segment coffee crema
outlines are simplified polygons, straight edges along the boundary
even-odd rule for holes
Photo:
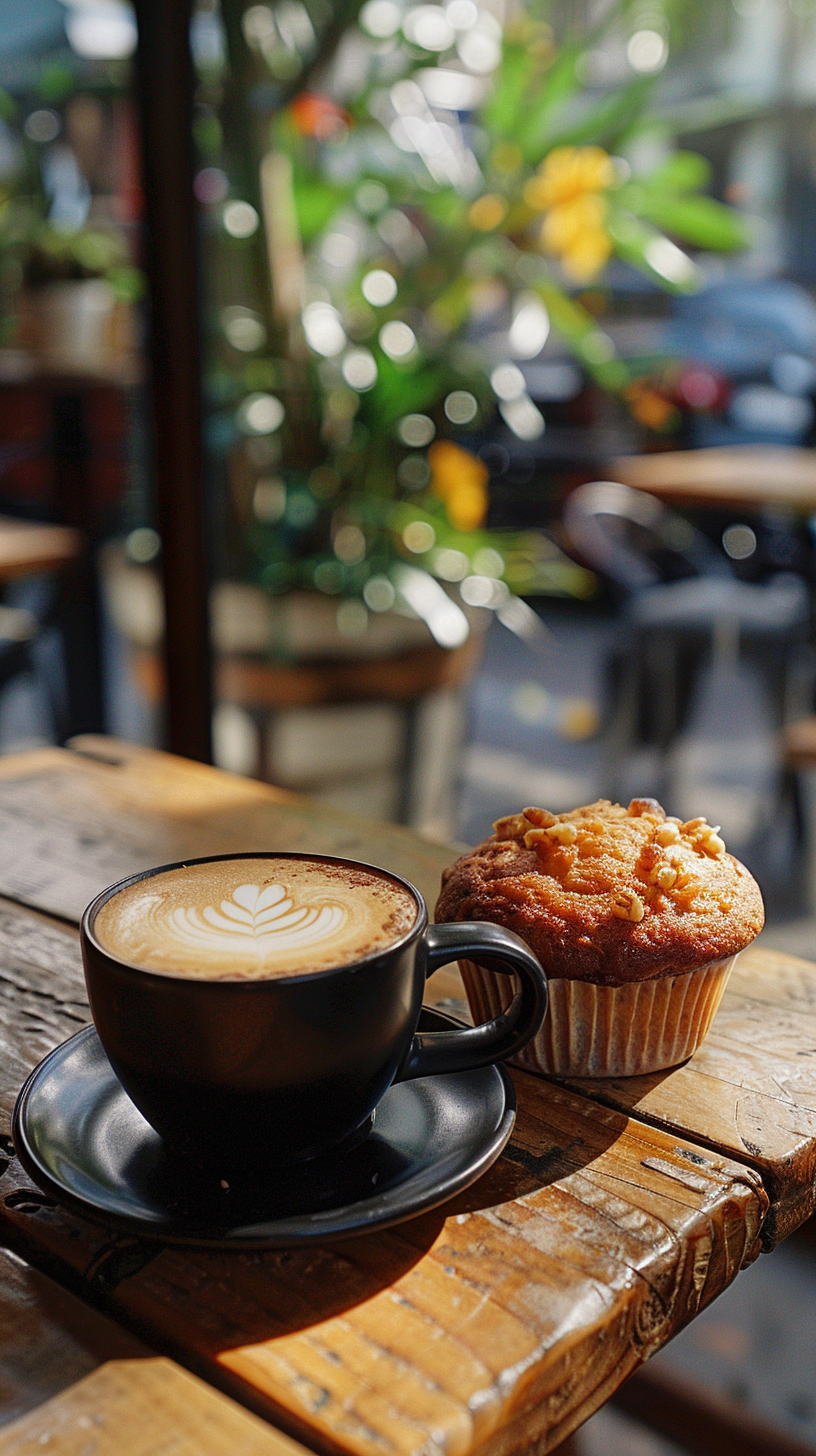
[[[103,948],[119,959],[149,971],[206,979],[263,979],[328,970],[388,948],[410,931],[418,915],[414,897],[393,879],[358,867],[318,860],[260,857],[193,864],[149,877],[122,890],[103,905],[95,918],[94,934]]]

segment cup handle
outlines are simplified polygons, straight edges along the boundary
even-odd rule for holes
[[[425,933],[428,977],[441,966],[460,958],[472,958],[500,973],[519,976],[520,986],[507,1010],[487,1023],[467,1029],[427,1033],[415,1032],[408,1053],[394,1081],[402,1081],[430,1075],[476,1069],[510,1057],[524,1046],[538,1031],[546,1014],[548,1003],[547,977],[538,960],[523,940],[513,932],[489,922],[461,922],[429,925]]]

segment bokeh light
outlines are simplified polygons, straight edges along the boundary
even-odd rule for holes
[[[545,432],[545,421],[539,410],[528,395],[524,394],[517,398],[501,402],[499,407],[501,415],[512,432],[521,440],[531,442],[539,438]]]
[[[659,71],[665,66],[668,56],[668,46],[663,35],[653,29],[642,29],[632,35],[627,46],[627,58],[632,68],[639,73],[654,73]]]
[[[223,214],[223,224],[227,232],[233,237],[240,239],[245,239],[253,235],[259,226],[259,216],[255,208],[247,202],[237,200],[229,203],[225,206]]]
[[[416,347],[416,338],[412,329],[402,320],[391,320],[383,326],[379,334],[379,342],[384,352],[393,360],[400,360],[407,359],[413,352]]]
[[[24,124],[24,131],[29,140],[38,144],[48,144],[58,136],[61,129],[61,119],[55,111],[46,108],[42,108],[31,112]]]
[[[729,557],[735,560],[745,560],[755,553],[757,546],[757,539],[754,530],[746,524],[735,524],[730,526],[723,532],[722,541],[725,550]]]
[[[505,583],[492,577],[480,575],[472,575],[467,577],[461,582],[460,593],[463,600],[467,605],[489,608],[495,610],[504,604],[509,599],[509,590]]]
[[[497,398],[503,401],[513,400],[522,396],[526,391],[526,383],[521,370],[515,364],[505,363],[495,367],[491,373],[490,378],[491,386]]]
[[[270,434],[279,428],[285,416],[284,408],[280,400],[274,395],[258,392],[247,397],[240,406],[238,412],[238,422],[241,428],[248,433],[261,435]]]
[[[468,69],[478,75],[488,75],[495,71],[501,60],[502,31],[500,26],[493,16],[484,11],[480,11],[476,22],[458,35],[456,47],[460,59]]]
[[[381,183],[373,181],[364,181],[357,189],[355,195],[355,202],[362,213],[366,216],[374,216],[388,206],[389,198],[387,188]]]
[[[424,489],[429,484],[431,472],[429,464],[426,458],[420,455],[409,455],[402,460],[397,469],[397,481],[403,488],[413,491]]]
[[[369,349],[359,348],[350,351],[345,357],[342,364],[342,374],[348,385],[355,390],[363,392],[372,388],[376,382],[377,376],[377,367],[375,359]]]
[[[508,339],[510,350],[514,357],[526,359],[533,358],[540,353],[548,337],[550,330],[550,322],[548,313],[541,300],[534,295],[526,295],[519,303],[512,322]]]
[[[328,358],[334,358],[343,351],[347,342],[345,333],[338,311],[330,304],[318,301],[307,305],[303,312],[303,326],[307,341],[312,350]]]
[[[467,575],[470,569],[470,561],[464,552],[451,548],[441,548],[435,551],[432,561],[432,569],[437,576],[446,581],[455,582],[462,581]]]
[[[226,338],[233,347],[242,352],[252,352],[262,347],[266,341],[266,329],[258,315],[250,309],[240,306],[233,306],[222,310],[221,316],[222,325]]]
[[[346,565],[354,565],[364,559],[366,552],[366,541],[363,531],[357,526],[353,524],[347,524],[342,526],[336,531],[333,542],[333,547],[336,557]]]
[[[446,18],[455,31],[465,31],[475,25],[479,17],[479,12],[474,0],[451,0],[445,10]]]
[[[402,539],[407,549],[415,554],[422,554],[432,549],[436,541],[436,533],[433,527],[427,522],[418,520],[410,523],[405,527],[402,533]]]
[[[474,395],[468,391],[458,390],[451,392],[444,400],[444,413],[452,423],[462,425],[469,423],[476,418],[478,410],[478,404]]]
[[[129,533],[125,542],[126,553],[130,560],[138,564],[146,564],[158,557],[161,547],[161,540],[159,534],[153,528],[144,526],[136,528]]]
[[[377,575],[370,578],[363,589],[363,597],[366,605],[371,611],[380,613],[390,610],[394,605],[396,597],[395,589],[389,578],[383,575]]]
[[[427,415],[415,413],[404,416],[397,425],[397,435],[403,443],[414,448],[420,448],[426,446],[433,440],[435,433],[435,427],[432,420]]]
[[[375,39],[388,39],[399,30],[402,18],[401,8],[392,0],[369,0],[361,9],[359,17],[360,24],[365,31]]]
[[[453,43],[455,36],[454,28],[441,6],[425,4],[414,7],[407,12],[403,24],[403,32],[407,40],[425,50],[440,53],[448,49]]]
[[[334,268],[341,269],[347,269],[353,265],[357,256],[357,244],[354,238],[347,233],[337,231],[327,234],[322,243],[320,251],[324,261]]]
[[[365,275],[361,284],[361,290],[365,299],[373,306],[384,306],[392,302],[396,296],[398,289],[396,280],[391,273],[383,269],[374,269]]]
[[[504,571],[505,565],[504,559],[498,551],[490,547],[483,547],[473,556],[473,564],[474,572],[480,575],[492,577],[500,577]]]
[[[263,4],[256,4],[247,8],[243,15],[241,23],[244,36],[248,44],[254,49],[263,50],[275,44],[277,40],[277,29],[271,8]]]
[[[196,174],[193,185],[194,194],[198,202],[206,206],[223,202],[229,192],[229,181],[227,175],[222,169],[215,167],[205,167]]]

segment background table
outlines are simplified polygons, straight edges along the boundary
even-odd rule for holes
[[[754,446],[736,446],[677,451],[618,457],[610,462],[611,478],[635,488],[643,489],[670,503],[692,505],[726,510],[738,506],[760,509],[764,507],[785,508],[805,514],[816,512],[816,450],[803,448]]]
[[[516,1071],[519,1113],[512,1141],[492,1171],[451,1204],[387,1231],[323,1248],[243,1253],[173,1248],[122,1236],[62,1209],[28,1182],[2,1129],[0,1236],[16,1252],[209,1381],[317,1449],[363,1456],[492,1453],[550,1450],[605,1400],[633,1369],[726,1287],[744,1265],[813,1212],[816,1150],[816,966],[751,950],[743,955],[705,1048],[685,1067],[633,1081],[557,1084]],[[99,739],[83,739],[71,751],[45,750],[0,761],[0,1115],[7,1119],[21,1080],[43,1053],[87,1020],[75,922],[84,904],[101,885],[138,868],[198,854],[287,848],[355,855],[409,876],[433,904],[441,870],[453,853],[400,829],[334,813],[271,788],[158,753]],[[428,984],[430,1002],[455,1011],[463,1007],[458,973],[445,969]]]

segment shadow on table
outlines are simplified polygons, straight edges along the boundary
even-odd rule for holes
[[[161,1263],[195,1263],[197,1284],[208,1270],[222,1282],[227,1272],[226,1259],[236,1258],[230,1275],[231,1348],[261,1343],[317,1325],[365,1303],[400,1280],[437,1246],[438,1259],[443,1266],[455,1261],[455,1251],[448,1257],[445,1232],[446,1221],[498,1210],[517,1199],[533,1196],[567,1175],[582,1170],[603,1154],[625,1130],[627,1119],[606,1109],[594,1109],[569,1093],[529,1074],[515,1073],[520,1108],[514,1134],[502,1157],[470,1188],[442,1206],[382,1232],[324,1245],[233,1256],[201,1250],[167,1250]],[[476,1227],[471,1238],[480,1238]]]

